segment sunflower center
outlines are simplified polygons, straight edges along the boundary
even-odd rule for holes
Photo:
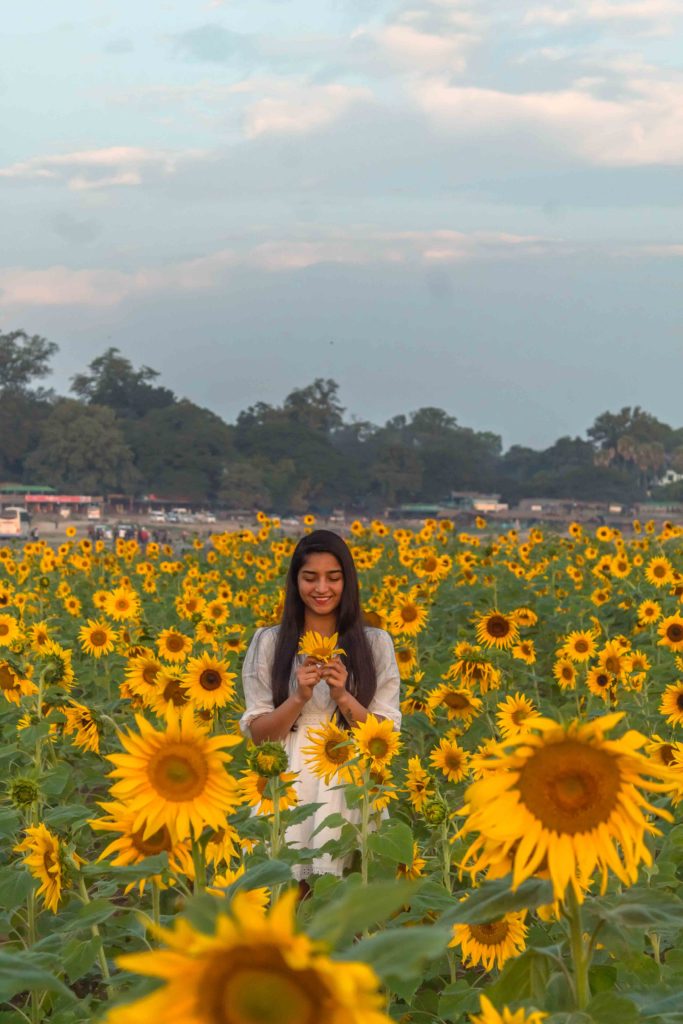
[[[601,687],[605,687],[610,685],[610,680],[609,676],[605,673],[601,673],[595,676],[595,684]]]
[[[518,708],[513,711],[510,717],[513,723],[518,726],[522,724],[528,716],[529,712],[523,708]]]
[[[423,562],[423,567],[424,571],[429,572],[434,572],[438,567],[438,563],[435,557],[427,557]]]
[[[561,674],[563,679],[570,680],[574,679],[574,671],[573,667],[569,665],[562,666]]]
[[[14,690],[17,686],[18,681],[17,677],[6,663],[0,666],[0,688],[3,690]]]
[[[672,623],[667,627],[666,634],[669,640],[674,643],[681,643],[683,640],[683,625],[676,623]]]
[[[0,636],[5,636],[9,634],[10,631],[8,623],[0,622]]]
[[[349,758],[349,750],[347,746],[337,738],[328,740],[325,744],[324,749],[325,757],[331,762],[335,764],[344,764]]]
[[[386,740],[382,737],[376,736],[371,739],[368,744],[368,751],[373,758],[381,758],[387,755],[389,751],[389,746]]]
[[[500,639],[508,636],[511,630],[511,625],[507,618],[501,615],[493,615],[486,621],[486,630],[488,634],[495,638]]]
[[[171,634],[165,638],[165,644],[166,648],[169,652],[176,653],[182,651],[185,646],[184,638],[178,634]]]
[[[454,710],[464,710],[470,707],[470,703],[466,695],[453,692],[448,692],[444,698],[444,703],[450,708]]]
[[[446,754],[444,759],[447,767],[451,770],[457,770],[461,768],[462,762],[462,757],[460,753],[452,750],[449,750]]]
[[[581,638],[576,640],[574,644],[574,648],[575,652],[580,654],[587,653],[589,649],[589,644],[585,639]]]
[[[659,750],[659,755],[662,762],[667,766],[672,764],[674,760],[674,749],[672,745],[667,743],[663,743]]]
[[[216,957],[206,971],[197,990],[205,1008],[207,1024],[310,1024],[327,1017],[329,995],[320,977],[312,969],[294,970],[286,964],[278,951],[266,948],[261,952],[237,950],[223,960]]]
[[[199,684],[204,690],[213,691],[220,687],[222,680],[221,673],[214,669],[206,669],[199,675]]]
[[[188,702],[188,696],[180,680],[173,678],[165,685],[163,692],[163,697],[166,701],[171,702],[176,706],[181,706]]]
[[[144,856],[149,856],[165,851],[170,851],[172,848],[171,836],[166,826],[163,826],[158,830],[147,838],[143,838],[144,832],[144,827],[142,827],[131,834],[131,840],[136,850]]]
[[[621,672],[621,662],[618,656],[610,655],[605,660],[604,666],[606,670],[612,674],[617,675]]]
[[[608,821],[620,795],[622,780],[616,758],[606,751],[573,739],[567,739],[536,750],[521,769],[518,784],[521,801],[532,814],[548,829],[559,833],[572,835],[587,832]]]
[[[412,604],[408,604],[401,608],[401,617],[405,623],[414,622],[418,617],[418,610],[416,606]]]
[[[678,691],[676,698],[676,702],[677,708],[681,711],[683,711],[683,691]]]
[[[469,925],[469,929],[473,938],[483,945],[490,946],[494,946],[504,942],[508,935],[509,929],[509,925],[507,921],[503,920],[498,920],[484,924]]]
[[[159,671],[159,666],[155,664],[151,663],[144,666],[142,673],[142,677],[145,683],[152,686],[155,682]]]
[[[181,742],[167,745],[157,752],[150,760],[148,772],[151,784],[164,799],[173,802],[180,802],[194,799],[204,791],[208,773],[208,766],[202,751]]]
[[[656,577],[660,579],[664,578],[667,574],[667,568],[662,565],[657,565],[652,568],[652,574]]]
[[[104,630],[96,629],[90,633],[90,642],[93,647],[102,647],[106,645],[108,639],[107,634]]]

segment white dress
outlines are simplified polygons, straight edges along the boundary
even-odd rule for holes
[[[304,705],[300,716],[284,741],[289,763],[289,770],[299,773],[294,784],[300,804],[321,803],[321,807],[304,821],[288,828],[285,839],[293,846],[307,849],[320,847],[330,840],[338,838],[340,830],[325,828],[313,837],[316,828],[330,814],[339,813],[356,825],[361,819],[357,808],[347,808],[344,789],[332,788],[338,784],[333,778],[330,786],[312,772],[304,761],[301,750],[309,744],[308,729],[321,727],[334,716],[337,709],[326,682],[322,680],[313,688],[311,699]],[[245,735],[250,735],[250,723],[259,716],[274,709],[271,678],[275,647],[279,626],[259,628],[254,635],[245,657],[242,672],[246,709],[240,721],[240,728]],[[365,627],[375,666],[377,681],[376,693],[367,710],[373,714],[392,721],[398,730],[401,724],[400,701],[400,677],[391,636],[382,629]],[[295,878],[300,879],[313,874],[342,874],[347,861],[325,854],[302,865],[295,865],[292,870]],[[296,670],[305,658],[302,654],[294,658],[290,680],[290,694],[297,689]]]

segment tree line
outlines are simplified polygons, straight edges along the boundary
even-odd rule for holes
[[[152,495],[235,508],[260,508],[285,513],[338,508],[371,512],[404,502],[444,502],[453,491],[496,492],[512,504],[529,496],[632,502],[647,497],[683,500],[681,482],[659,487],[656,483],[667,468],[683,474],[683,428],[673,428],[637,406],[599,414],[583,438],[562,437],[543,451],[515,444],[505,451],[499,434],[467,428],[441,408],[427,407],[393,417],[382,425],[346,416],[335,380],[320,378],[287,394],[280,406],[259,402],[241,411],[233,425],[158,383],[159,372],[147,366],[136,367],[116,348],[109,348],[71,379],[69,396],[59,395],[41,383],[49,375],[57,344],[17,329],[0,335],[0,483],[47,484],[65,493]]]

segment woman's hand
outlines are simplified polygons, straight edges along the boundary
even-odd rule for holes
[[[311,698],[313,689],[321,679],[321,665],[310,656],[296,669],[297,691],[300,700],[304,703],[308,702]]]
[[[321,678],[328,684],[332,698],[336,701],[346,692],[346,684],[348,677],[348,672],[341,659],[337,657],[322,667],[320,671]]]

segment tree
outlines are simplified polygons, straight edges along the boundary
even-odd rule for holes
[[[266,483],[267,468],[253,461],[237,459],[224,466],[218,498],[221,504],[232,509],[270,509],[272,502],[271,493]]]
[[[283,410],[291,420],[312,430],[328,434],[342,426],[344,408],[338,403],[338,385],[333,379],[316,378],[312,384],[300,389],[295,389],[284,399]]]
[[[161,495],[203,501],[215,501],[222,487],[225,467],[232,455],[232,429],[215,414],[184,399],[163,408],[153,409],[138,421],[127,424],[127,434],[134,450],[136,466],[148,491]]]
[[[72,379],[71,391],[87,403],[110,407],[123,417],[137,419],[146,415],[150,410],[167,407],[175,403],[175,396],[169,389],[151,384],[160,374],[146,365],[135,370],[130,360],[121,355],[118,348],[111,347],[89,364],[89,372],[75,375]]]
[[[42,480],[60,490],[93,494],[119,492],[132,493],[138,478],[133,463],[132,453],[125,441],[112,409],[95,405],[87,406],[75,400],[63,398],[58,400],[42,426],[37,447],[26,460],[27,468]]]
[[[58,351],[58,346],[38,335],[29,336],[24,330],[17,330],[6,334],[0,333],[0,391],[4,396],[6,392],[21,392],[26,393],[34,380],[47,376],[51,371],[49,364],[50,360]]]

